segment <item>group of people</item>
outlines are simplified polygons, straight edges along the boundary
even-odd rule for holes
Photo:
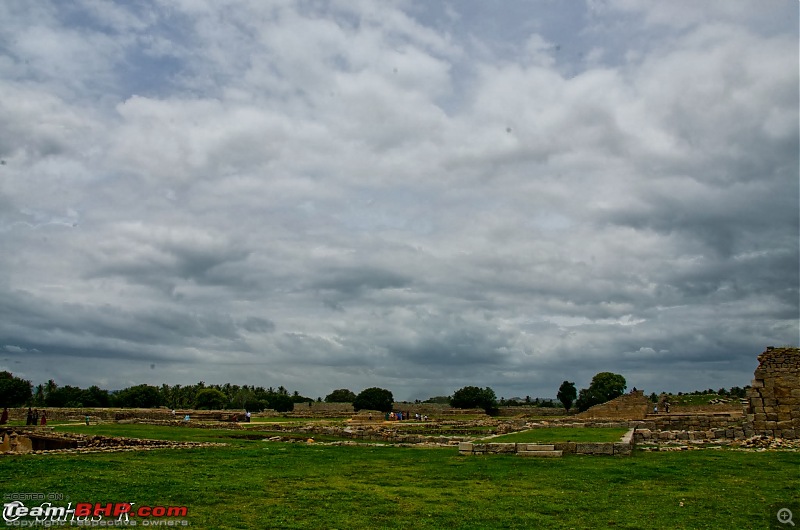
[[[45,426],[47,422],[46,410],[41,412],[41,418],[38,410],[33,410],[29,407],[27,414],[26,422],[26,426],[33,426],[40,425]]]
[[[665,413],[669,413],[670,411],[670,406],[669,402],[664,401],[663,406]],[[653,409],[653,413],[656,414],[659,412],[659,408],[657,404],[656,404]]]
[[[389,412],[385,414],[385,420],[390,421],[398,421],[407,420],[411,419],[411,412],[401,412]],[[428,421],[428,416],[417,413],[415,413],[413,418],[417,421]],[[371,413],[370,418],[371,420]]]

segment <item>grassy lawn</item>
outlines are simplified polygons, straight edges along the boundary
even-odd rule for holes
[[[314,434],[310,435],[280,431],[258,430],[245,428],[241,429],[211,429],[140,424],[117,424],[110,423],[87,426],[80,424],[55,426],[54,430],[64,432],[72,432],[82,434],[95,434],[107,436],[114,436],[149,439],[185,441],[190,442],[220,442],[232,444],[259,441],[274,435],[304,440],[311,436],[317,441],[335,441],[344,440],[344,438]]]
[[[556,459],[524,459],[512,455],[460,456],[456,449],[427,449],[392,447],[323,446],[316,444],[286,444],[225,437],[229,433],[207,430],[130,425],[111,426],[118,435],[197,440],[234,441],[227,447],[113,453],[0,456],[0,474],[3,493],[27,492],[62,493],[68,502],[134,502],[140,505],[187,505],[190,525],[196,528],[401,528],[405,529],[546,528],[768,528],[771,504],[797,502],[800,489],[800,452],[775,452],[705,451],[638,453],[629,458],[573,456]]]
[[[549,443],[560,442],[617,442],[626,433],[628,429],[622,428],[574,428],[556,427],[554,428],[539,428],[507,434],[491,438],[487,438],[487,441],[496,442],[507,442],[526,443],[545,442]]]

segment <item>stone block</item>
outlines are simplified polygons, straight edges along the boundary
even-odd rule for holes
[[[487,452],[492,453],[504,454],[511,453],[516,453],[517,448],[515,443],[488,443],[487,446]]]
[[[613,443],[613,454],[618,455],[630,455],[632,452],[632,445],[627,443]]]
[[[459,442],[459,453],[464,454],[471,454],[473,451],[473,443],[469,442]]]
[[[613,455],[614,443],[577,443],[576,446],[576,454],[602,454]]]
[[[529,457],[551,457],[561,457],[563,453],[559,450],[554,450],[552,451],[519,451],[516,453],[518,456]]]
[[[571,454],[576,454],[576,446],[577,446],[576,442],[561,442],[554,444],[554,450],[559,450],[564,453]]]
[[[521,443],[517,445],[517,450],[528,451],[551,451],[556,449],[554,445],[539,444],[529,443]]]

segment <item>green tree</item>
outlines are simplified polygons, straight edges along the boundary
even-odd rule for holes
[[[603,403],[620,396],[624,393],[627,384],[625,378],[621,375],[608,372],[602,372],[595,375],[592,380],[588,389],[582,389],[579,394],[576,404],[579,411],[584,411],[597,404]]]
[[[451,407],[464,409],[473,408],[481,408],[488,414],[492,415],[497,413],[497,400],[495,392],[489,387],[483,388],[472,386],[466,386],[454,392],[451,401]]]
[[[371,387],[360,392],[353,401],[353,406],[356,411],[363,410],[375,410],[383,412],[391,412],[394,401],[392,393],[388,390],[375,387]]]
[[[61,387],[59,387],[48,394],[45,401],[46,405],[50,407],[68,407],[77,408],[85,406],[94,406],[84,402],[85,397],[84,395],[85,391],[79,387],[68,385]]]
[[[574,382],[570,382],[565,380],[561,385],[559,389],[557,394],[557,398],[562,404],[568,412],[577,398],[577,391]]]
[[[33,395],[31,382],[14,376],[11,372],[4,371],[0,373],[0,403],[4,407],[12,407],[21,406],[31,401]]]
[[[91,407],[108,407],[111,400],[109,392],[107,390],[99,388],[97,385],[94,385],[83,391],[83,400],[84,406]]]
[[[135,408],[151,408],[163,405],[162,398],[159,388],[145,384],[142,384],[121,390],[114,393],[112,399],[115,406]]]
[[[195,399],[195,408],[199,410],[222,410],[228,402],[228,399],[224,392],[215,388],[206,388],[197,392]]]
[[[294,402],[288,394],[284,393],[273,393],[268,395],[267,401],[268,407],[279,412],[288,412],[293,410],[294,406]]]
[[[325,402],[332,403],[353,403],[357,396],[353,392],[348,389],[338,389],[333,391],[325,397]]]

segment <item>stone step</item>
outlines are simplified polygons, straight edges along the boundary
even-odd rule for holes
[[[535,451],[519,451],[516,453],[518,456],[533,457],[561,457],[563,452],[560,450],[539,450]]]
[[[517,451],[551,451],[555,450],[555,446],[551,444],[550,445],[529,443],[517,443]]]

